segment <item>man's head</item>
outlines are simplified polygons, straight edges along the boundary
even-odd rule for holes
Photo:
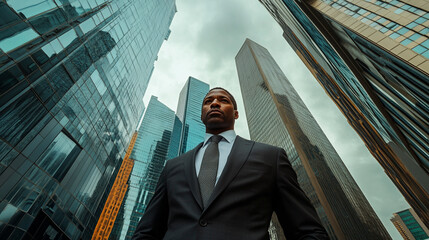
[[[225,131],[234,129],[235,119],[238,119],[239,115],[238,116],[237,106],[236,102],[233,96],[228,91],[220,87],[216,87],[209,90],[203,101],[201,117],[202,122],[205,124],[207,133],[218,134]]]

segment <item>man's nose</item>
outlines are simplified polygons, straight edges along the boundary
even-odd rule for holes
[[[220,107],[220,102],[216,99],[215,99],[211,102],[210,107],[212,108],[216,107]]]

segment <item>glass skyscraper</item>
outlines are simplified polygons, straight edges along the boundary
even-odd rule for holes
[[[185,85],[182,89],[180,93],[177,110],[176,113],[177,117],[175,121],[175,126],[173,132],[173,136],[171,144],[171,150],[169,154],[170,158],[180,155],[196,147],[200,142],[204,141],[205,131],[205,127],[201,120],[201,109],[203,100],[209,89],[209,85],[193,77],[189,77]]]
[[[429,130],[428,124],[429,110],[429,87],[429,4],[423,0],[393,0],[389,1],[373,0],[322,0],[306,1],[284,0],[260,0],[283,29],[285,38],[289,43],[344,114],[352,126],[364,141],[366,145],[404,196],[408,202],[427,225],[429,221]]]
[[[389,235],[335,150],[307,108],[275,61],[267,50],[253,41],[247,39],[240,50],[236,57],[237,68],[249,129],[251,139],[257,141],[277,146],[284,148],[292,165],[298,175],[298,182],[314,206],[331,239],[390,239]]]
[[[418,217],[413,209],[407,209],[393,214],[391,220],[394,225],[400,233],[404,240],[420,240],[429,239],[429,232],[428,228],[424,225],[419,217]]]
[[[174,0],[142,1],[102,0],[2,0],[0,4],[0,181],[0,239],[90,239],[122,161],[128,143],[138,123],[142,110],[142,101],[161,43],[170,35],[169,26],[176,11]]]
[[[156,96],[152,96],[149,103],[138,132],[137,138],[132,152],[130,158],[135,162],[128,181],[129,183],[128,189],[123,201],[111,233],[109,239],[131,239],[139,221],[153,195],[160,175],[164,166],[167,157],[169,145],[174,123],[175,115],[174,111],[169,108],[158,100]]]

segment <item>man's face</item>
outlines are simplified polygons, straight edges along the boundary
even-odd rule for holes
[[[238,111],[234,109],[232,101],[228,93],[221,89],[214,89],[207,94],[203,101],[202,111],[201,118],[206,127],[206,132],[210,133],[217,134],[224,131],[234,129],[234,123],[238,116]]]

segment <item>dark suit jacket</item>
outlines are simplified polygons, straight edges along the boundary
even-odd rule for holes
[[[287,158],[285,151],[280,148],[247,140],[237,136],[224,169],[209,200],[207,207],[203,210],[198,181],[195,169],[195,156],[202,143],[192,150],[174,159],[168,161],[161,175],[154,195],[137,227],[133,239],[197,240],[262,240],[269,239],[268,228],[273,211],[275,211],[282,226],[288,240],[299,239],[328,239],[326,232],[322,226],[314,208],[297,183],[296,175]]]

